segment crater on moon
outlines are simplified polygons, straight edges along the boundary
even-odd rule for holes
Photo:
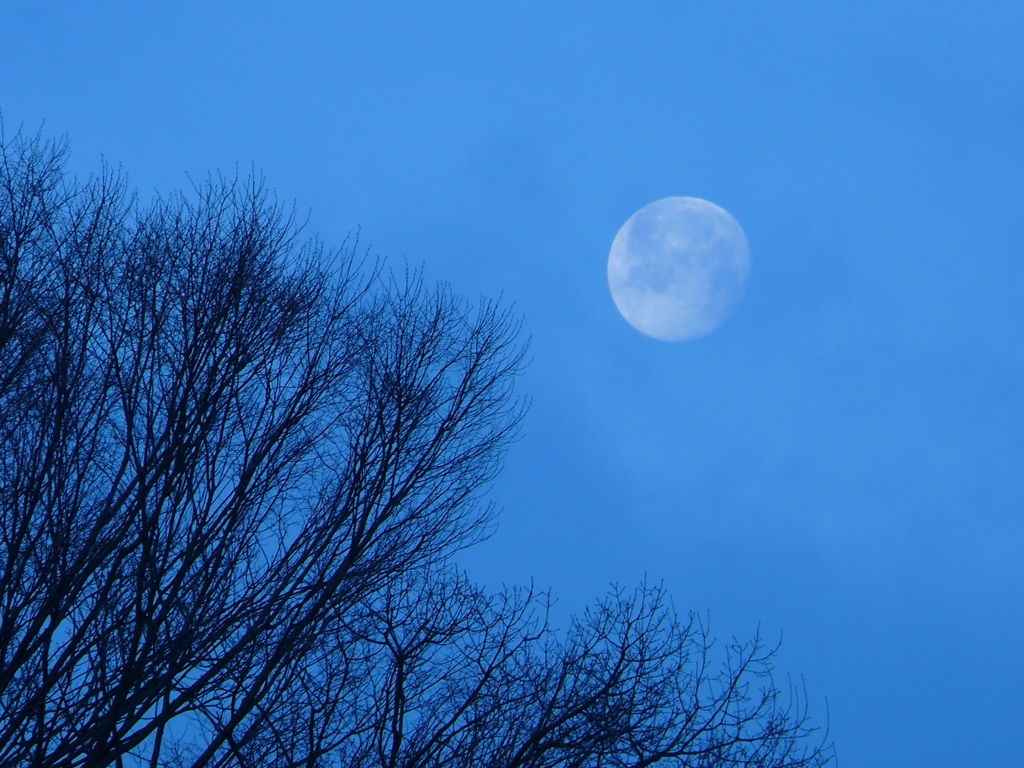
[[[666,341],[681,341],[706,335],[722,324],[742,299],[746,280],[750,272],[750,253],[746,236],[738,223],[727,211],[703,199],[690,197],[670,197],[653,202],[634,213],[618,232],[612,244],[608,262],[608,281],[613,299],[620,313],[637,330],[653,338]]]

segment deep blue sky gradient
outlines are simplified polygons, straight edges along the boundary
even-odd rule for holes
[[[469,297],[502,295],[522,313],[534,360],[522,382],[533,408],[491,497],[504,508],[497,535],[462,559],[478,581],[552,587],[565,614],[582,608],[614,582],[665,581],[680,610],[707,613],[718,636],[783,635],[782,672],[804,678],[814,713],[824,717],[826,699],[842,768],[952,767],[1019,764],[1024,686],[1024,6],[1018,2],[728,2],[445,4],[15,2],[0,7],[0,107],[6,128],[70,137],[73,171],[86,176],[106,161],[121,166],[144,195],[179,188],[210,171],[261,170],[283,200],[310,212],[309,230],[335,246],[358,228],[361,243],[400,266],[404,257]],[[606,256],[617,229],[639,207],[670,194],[703,197],[729,210],[745,228],[754,258],[747,298],[729,322],[709,338],[673,345],[640,336],[617,315],[606,286]]]

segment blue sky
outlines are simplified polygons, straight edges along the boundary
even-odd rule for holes
[[[1009,765],[1020,759],[1017,731],[1024,708],[1024,218],[1024,6],[1017,2],[753,2],[372,4],[233,2],[71,4],[13,1],[0,9],[0,109],[8,132],[20,125],[71,139],[73,170],[85,176],[107,158],[144,192],[180,188],[211,170],[260,169],[283,199],[310,213],[310,230],[334,245],[359,228],[361,243],[398,264],[404,257],[469,297],[502,295],[522,313],[534,360],[522,382],[533,408],[491,496],[504,509],[498,534],[463,559],[476,579],[492,585],[530,582],[553,589],[565,613],[582,608],[614,582],[665,581],[680,610],[707,613],[718,636],[783,635],[782,673],[803,676],[814,712],[828,712],[843,767]],[[745,228],[754,262],[745,300],[722,329],[697,341],[666,345],[637,333],[616,314],[604,271],[614,233],[637,208],[672,194],[703,197],[729,210]]]

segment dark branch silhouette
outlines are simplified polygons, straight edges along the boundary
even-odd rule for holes
[[[494,513],[482,497],[523,417],[513,386],[524,361],[515,318],[489,301],[473,307],[413,274],[395,278],[362,268],[354,248],[328,253],[301,235],[259,180],[214,180],[142,207],[116,172],[77,182],[64,174],[65,144],[0,132],[0,766],[650,766],[819,766],[829,754],[814,738],[800,699],[785,699],[770,678],[772,653],[756,638],[711,663],[709,637],[697,620],[680,621],[659,588],[614,592],[559,633],[547,625],[545,596],[519,590],[486,595],[451,566],[452,554],[486,535]]]

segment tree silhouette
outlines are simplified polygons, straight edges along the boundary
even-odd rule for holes
[[[547,625],[546,596],[515,590],[487,595],[452,566],[452,554],[485,536],[494,511],[481,498],[524,414],[513,388],[524,358],[514,317],[489,301],[474,307],[410,274],[398,279],[365,267],[352,247],[329,253],[300,233],[260,182],[216,179],[142,207],[116,172],[77,182],[65,174],[66,143],[0,133],[0,766],[608,766],[683,765],[816,766],[828,763],[828,751],[813,735],[800,699],[776,688],[770,677],[772,653],[758,639],[732,647],[715,667],[701,623],[679,619],[658,587],[614,592],[559,633]]]

